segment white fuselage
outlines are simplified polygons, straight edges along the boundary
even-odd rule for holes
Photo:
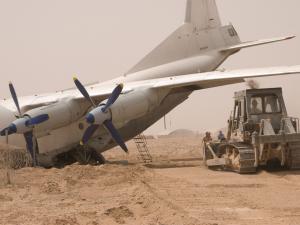
[[[176,106],[186,99],[191,92],[187,91],[183,94],[181,93],[177,95],[173,95],[169,102],[164,102],[166,105],[166,110],[160,110],[161,104],[164,99],[167,99],[168,93],[164,91],[160,93],[157,91],[150,91],[144,88],[142,89],[137,89],[127,94],[122,95],[115,105],[118,109],[112,115],[113,121],[118,129],[120,129],[122,134],[125,135],[124,139],[128,140],[149,127]],[[202,55],[174,62],[159,66],[132,74],[128,74],[119,78],[99,84],[99,86],[104,86],[109,83],[123,82],[126,87],[126,82],[145,80],[202,72],[214,71],[231,53],[223,54],[213,51]],[[39,138],[39,130],[43,130],[38,141],[40,154],[57,154],[66,151],[78,145],[83,133],[82,125],[87,126],[84,116],[89,107],[87,104],[81,108],[83,113],[80,119],[58,129],[47,132],[39,127],[36,128],[37,135]],[[1,101],[0,108],[0,127],[5,127],[15,120],[16,111],[11,100]],[[103,127],[96,134],[97,137],[105,137],[100,141],[94,140],[93,147],[100,151],[106,150],[111,141]],[[49,94],[20,98],[19,99],[21,107],[33,102],[40,98],[46,99],[47,98],[61,101],[59,93]],[[21,147],[25,147],[25,143],[23,135],[10,135],[8,140],[9,144]],[[72,114],[72,112],[62,112],[59,116],[60,120],[65,122],[64,114]],[[133,121],[138,121],[139,119],[141,124],[137,127],[131,128]],[[0,141],[5,142],[7,138],[1,137]],[[119,107],[118,102],[124,102]]]

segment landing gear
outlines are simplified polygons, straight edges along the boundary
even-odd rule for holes
[[[98,165],[105,164],[105,158],[99,153],[94,149],[87,146],[79,146],[68,152],[61,154],[56,157],[55,164],[56,167],[63,167],[67,165],[70,165],[77,162],[82,165]]]
[[[72,151],[72,157],[78,162],[83,165],[98,165],[105,164],[105,158],[99,153],[94,149],[87,146],[80,146],[78,147]]]

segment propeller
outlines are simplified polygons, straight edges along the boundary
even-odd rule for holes
[[[12,83],[10,81],[9,86],[10,92],[14,102],[19,114],[19,117],[22,117],[22,114],[20,108],[19,103],[15,89]]]
[[[20,109],[20,107],[17,95],[14,87],[12,83],[9,83],[9,89],[13,100],[15,105],[18,112],[18,118],[14,121],[7,127],[0,131],[0,135],[3,136],[15,134],[23,134],[26,142],[26,146],[27,150],[30,154],[33,160],[34,165],[38,164],[37,163],[35,155],[35,152],[37,152],[37,139],[34,135],[34,127],[50,119],[48,114],[42,114],[34,117],[30,117],[28,114],[23,115]]]
[[[88,93],[86,89],[78,79],[74,77],[74,82],[76,86],[81,93],[86,99],[86,100],[90,102],[93,108],[86,116],[86,122],[91,125],[86,129],[84,133],[81,142],[81,146],[87,143],[99,127],[102,125],[107,129],[111,136],[118,145],[128,154],[128,149],[126,145],[121,136],[115,127],[112,122],[111,113],[109,110],[112,105],[113,105],[120,95],[123,89],[123,84],[120,84],[113,90],[106,103],[97,106],[92,99]]]

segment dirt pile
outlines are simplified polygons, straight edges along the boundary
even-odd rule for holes
[[[171,137],[181,137],[179,138],[186,137],[195,137],[197,136],[197,132],[196,132],[189,130],[183,129],[179,129],[174,131],[171,132],[171,134],[170,132],[168,136]]]

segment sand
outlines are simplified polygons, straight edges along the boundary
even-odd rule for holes
[[[300,225],[300,171],[289,172],[285,171],[273,173],[262,171],[255,175],[239,175],[234,173],[211,171],[205,168],[201,161],[200,138],[167,138],[155,140],[149,140],[149,146],[155,162],[148,166],[143,165],[138,158],[137,150],[132,142],[128,143],[131,153],[128,157],[118,148],[106,153],[105,157],[110,161],[104,166],[91,166],[73,165],[60,169],[25,168],[11,173],[12,185],[0,184],[0,224],[29,225],[98,225],[102,224],[109,225],[127,224],[134,225],[223,225],[227,224],[246,225],[272,224],[277,225]],[[4,174],[3,169],[0,174]],[[1,181],[5,181],[2,176]]]

